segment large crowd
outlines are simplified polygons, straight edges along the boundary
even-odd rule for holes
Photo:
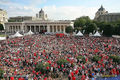
[[[120,56],[120,39],[118,39],[110,37],[79,37],[71,36],[57,37],[54,35],[32,35],[30,36],[26,36],[17,38],[13,38],[2,41],[0,41],[0,67],[4,72],[3,76],[7,78],[6,79],[15,80],[57,80],[57,78],[60,78],[60,80],[65,80],[63,79],[70,80],[87,80],[105,75],[120,75],[120,64],[116,62],[113,61],[109,56],[113,55],[118,56]],[[46,72],[42,74],[42,71],[36,71],[36,66],[40,64],[42,64],[41,63],[50,65],[46,67]],[[69,63],[62,64],[60,65],[56,62],[60,60],[65,60]],[[98,61],[94,61],[92,60],[94,56],[98,56],[102,58]],[[83,62],[81,58],[77,58],[80,56],[85,58],[85,62]],[[52,77],[54,76],[55,78]]]

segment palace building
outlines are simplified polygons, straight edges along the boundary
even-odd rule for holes
[[[7,14],[7,12],[5,10],[1,9],[0,10],[0,24],[3,24],[8,21]]]
[[[103,22],[114,22],[120,20],[120,13],[108,13],[108,11],[104,10],[106,9],[102,7],[104,6],[101,6],[96,13],[95,16],[94,20],[96,21]]]
[[[37,13],[36,16],[36,17],[33,21],[32,19],[28,20],[27,19],[25,20],[20,21],[16,22],[17,20],[14,19],[15,22],[9,22],[5,23],[6,31],[8,33],[14,33],[18,31],[26,33],[30,30],[35,33],[39,33],[45,31],[46,32],[59,33],[60,32],[65,33],[65,28],[69,26],[72,26],[74,29],[74,23],[72,21],[66,20],[48,20],[47,15],[47,13],[46,15],[42,9],[41,10],[38,15]]]

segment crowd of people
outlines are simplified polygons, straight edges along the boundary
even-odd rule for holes
[[[120,75],[120,63],[115,62],[109,57],[112,55],[116,56],[120,56],[120,39],[118,39],[110,37],[79,37],[71,36],[57,37],[54,35],[29,35],[31,36],[26,36],[17,38],[13,38],[2,41],[0,41],[0,67],[4,72],[3,77],[4,77],[9,80],[57,80],[58,77],[59,79],[60,80],[89,80],[93,78],[101,77],[103,75]],[[47,64],[50,66],[46,66],[46,72],[42,73],[42,71],[40,70],[36,70],[36,67],[43,62],[43,65]],[[98,61],[94,61],[92,60],[94,56],[102,57]],[[66,60],[67,62],[61,65],[57,63],[60,60]],[[80,56],[84,58],[85,62],[81,61],[84,59],[78,57]]]

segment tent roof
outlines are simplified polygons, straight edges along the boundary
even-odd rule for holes
[[[0,37],[0,40],[5,40],[7,38],[5,37]]]
[[[18,32],[17,32],[13,35],[11,36],[13,37],[22,37],[23,35]]]
[[[78,36],[83,36],[83,35],[80,31],[75,35]]]
[[[30,29],[28,33],[25,33],[25,35],[29,35],[34,34]]]
[[[99,32],[98,31],[92,36],[101,36]]]

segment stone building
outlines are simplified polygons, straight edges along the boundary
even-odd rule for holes
[[[39,13],[39,17],[38,15],[35,16],[39,18],[35,19],[36,20],[28,20],[26,21],[22,20],[22,22],[17,21],[19,22],[9,22],[5,23],[5,25],[7,33],[14,33],[18,31],[26,33],[30,31],[29,30],[33,31],[34,33],[43,32],[43,31],[47,32],[51,33],[49,32],[56,33],[61,32],[65,33],[65,28],[69,26],[72,26],[74,29],[74,23],[72,21],[66,20],[60,20],[54,21],[56,20],[52,21],[54,20],[48,20],[46,15],[42,9],[41,10]]]
[[[10,17],[8,21],[11,22],[19,22],[28,21],[35,20],[35,18],[31,16],[18,16],[16,17]]]
[[[7,12],[4,10],[0,9],[0,24],[3,24],[8,21]]]
[[[11,22],[21,22],[26,21],[39,20],[48,20],[47,15],[46,13],[45,15],[45,13],[42,8],[37,15],[36,13],[36,17],[30,16],[20,16],[14,17],[10,17],[8,21]]]
[[[36,13],[36,19],[39,20],[48,20],[47,15],[46,13],[45,15],[45,13],[42,8],[37,15]]]
[[[120,13],[108,13],[108,11],[104,10],[106,9],[102,7],[104,6],[101,6],[96,13],[95,16],[94,20],[96,21],[103,22],[114,22],[120,20]]]

